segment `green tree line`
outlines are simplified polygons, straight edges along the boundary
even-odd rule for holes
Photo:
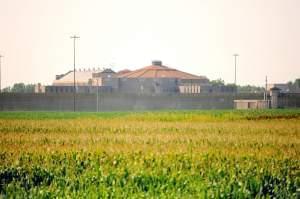
[[[230,90],[234,91],[236,88],[237,92],[254,93],[264,92],[265,90],[265,88],[264,87],[249,85],[243,85],[245,86],[230,84],[225,84],[224,80],[220,79],[210,81],[210,83],[212,86],[213,87],[223,87],[225,91],[226,90]],[[290,92],[299,92],[300,90],[300,78],[297,78],[294,82],[292,81],[287,82],[288,87]]]
[[[258,92],[264,92],[266,88],[257,86],[249,85],[245,85],[245,86],[230,84],[226,84],[225,81],[219,78],[220,79],[212,80],[210,82],[211,86],[216,88],[221,87],[228,91],[233,91],[237,90],[237,92],[253,93]],[[7,87],[1,90],[3,91],[1,92],[23,93],[33,93],[36,85],[32,84],[16,83],[11,87]],[[294,81],[289,81],[287,84],[289,88],[290,92],[298,92],[300,89],[300,78],[299,78]]]
[[[219,78],[220,79],[210,81],[211,86],[216,88],[217,87],[222,88],[220,87],[225,88],[222,90],[229,91],[233,91],[249,93],[264,92],[264,87],[262,87],[250,85],[240,86],[242,85],[236,85],[232,83],[226,84],[225,81]]]
[[[4,92],[20,93],[33,93],[35,88],[35,85],[33,84],[16,83],[15,83],[12,87],[6,87],[1,91]]]

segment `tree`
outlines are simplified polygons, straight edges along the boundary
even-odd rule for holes
[[[249,85],[243,86],[232,84],[234,83],[225,84],[224,80],[220,79],[210,81],[210,83],[213,88],[213,92],[234,92],[239,91],[237,92],[251,93],[255,93],[264,92],[264,88],[262,87],[255,86]]]
[[[225,84],[224,80],[223,80],[219,78],[219,79],[214,80],[210,81],[210,83],[212,87],[211,92],[226,92],[230,93],[235,92],[236,88],[237,87],[233,84]]]
[[[23,83],[15,83],[11,89],[11,92],[16,93],[24,93],[25,91],[25,84]]]
[[[298,88],[300,88],[300,78],[299,78],[295,80],[294,85]]]
[[[290,81],[287,83],[288,87],[290,92],[300,92],[300,78],[297,78],[294,82]]]
[[[223,81],[220,77],[219,79],[210,81],[210,84],[213,86],[224,86],[225,84],[224,79]]]
[[[226,84],[225,88],[227,92],[236,92],[237,88],[237,87],[238,86],[233,83],[229,84]]]
[[[14,84],[12,88],[11,87],[10,92],[17,93],[33,93],[34,91],[34,87],[36,87],[32,84],[28,84],[26,85],[23,83],[18,83]]]
[[[35,91],[35,85],[33,84],[29,84],[25,85],[25,92],[28,93],[34,93]]]
[[[2,89],[3,94],[4,93],[7,93],[11,91],[11,87],[6,87]]]
[[[263,87],[248,85],[244,86],[238,86],[237,88],[238,92],[253,93],[260,93],[264,92],[265,89]]]

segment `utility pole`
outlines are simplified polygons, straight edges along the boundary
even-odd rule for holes
[[[75,66],[76,65],[75,52],[76,52],[75,49],[76,45],[75,47],[76,42],[75,44],[76,39],[77,39],[81,38],[75,35],[70,37],[72,40],[73,38],[73,51],[74,49],[73,54],[74,52],[73,56],[74,55],[73,59],[74,58],[73,62],[74,64],[74,68],[73,72],[74,76],[73,79],[74,77],[73,88],[73,109],[75,113],[76,109],[76,82],[75,75],[76,71]]]
[[[232,55],[234,56],[235,66],[235,71],[234,80],[235,90],[236,88],[235,94],[237,92],[237,88],[236,79],[236,75],[237,61],[237,57],[240,55],[237,54]]]
[[[0,53],[0,94],[2,92],[1,81],[2,81],[1,74],[1,58],[3,58],[3,57]]]

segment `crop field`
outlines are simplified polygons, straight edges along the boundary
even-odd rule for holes
[[[238,111],[229,110],[223,111],[180,111],[136,112],[86,113],[38,112],[0,112],[0,198],[300,198],[300,109],[284,110]]]

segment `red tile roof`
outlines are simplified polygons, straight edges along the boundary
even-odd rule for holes
[[[117,75],[122,75],[126,73],[133,72],[131,70],[125,69],[123,70],[121,70],[117,72]]]
[[[188,79],[208,79],[204,76],[199,76],[180,71],[166,66],[152,65],[151,65],[140,69],[122,74],[118,75],[118,77],[125,78],[169,78]]]

